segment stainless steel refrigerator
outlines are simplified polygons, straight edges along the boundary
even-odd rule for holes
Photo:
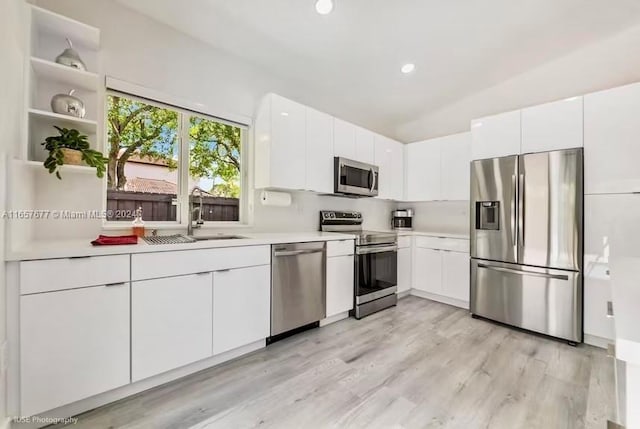
[[[472,314],[528,330],[563,339],[571,343],[583,342],[583,277],[583,153],[581,148],[474,161],[471,165],[471,294],[470,308]]]

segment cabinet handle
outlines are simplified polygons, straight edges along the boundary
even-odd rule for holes
[[[206,272],[202,272],[196,273],[196,275],[201,276],[210,274],[210,272],[208,271]]]
[[[232,270],[230,269],[221,269],[223,270],[218,270],[215,272],[222,273],[229,272]]]
[[[611,301],[607,301],[607,317],[612,318],[614,317],[614,313],[613,304]]]
[[[110,283],[105,285],[105,287],[111,287],[124,286],[125,284],[125,282],[119,282],[115,283]]]
[[[89,256],[74,256],[72,257],[67,258],[70,260],[76,260],[87,259],[91,257]]]

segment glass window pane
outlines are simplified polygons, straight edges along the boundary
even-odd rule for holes
[[[119,95],[109,94],[107,98],[108,139],[107,144],[109,162],[107,170],[107,208],[110,221],[131,221],[138,207],[142,208],[144,221],[177,221],[177,197],[179,186],[179,140],[180,114],[174,110],[155,106]]]
[[[196,186],[204,190],[202,217],[203,221],[238,221],[240,216],[241,180],[241,154],[242,132],[240,128],[213,120],[196,116],[191,116],[189,122],[190,129],[189,134],[189,193]],[[196,219],[198,215],[195,212],[192,219]]]

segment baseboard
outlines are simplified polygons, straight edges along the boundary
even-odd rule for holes
[[[469,304],[468,302],[444,296],[423,291],[415,289],[410,289],[410,295],[418,297],[435,301],[454,306],[465,309],[469,310]]]
[[[267,345],[265,340],[261,340],[204,360],[151,377],[83,400],[48,411],[36,414],[38,417],[49,418],[68,418],[128,397],[196,373],[263,348]],[[17,426],[13,424],[10,426],[22,429],[36,429],[47,425],[24,422]]]
[[[583,342],[586,344],[600,348],[606,349],[609,343],[610,344],[615,343],[615,340],[605,338],[593,335],[588,334],[584,334],[584,337]]]
[[[404,298],[410,295],[411,294],[411,290],[405,290],[407,291],[399,292],[397,294],[397,298],[399,299]]]
[[[347,318],[349,317],[349,311],[341,313],[328,317],[324,319],[320,320],[320,327],[323,327]]]

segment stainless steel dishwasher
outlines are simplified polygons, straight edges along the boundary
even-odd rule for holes
[[[273,245],[272,250],[271,316],[271,342],[276,340],[275,336],[315,324],[325,317],[326,289],[326,242],[310,242]]]

